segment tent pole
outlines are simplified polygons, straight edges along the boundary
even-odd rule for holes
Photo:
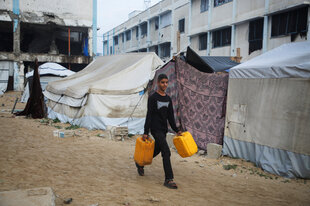
[[[69,61],[68,66],[69,70],[71,70],[70,59],[71,54],[70,41],[70,28],[68,28],[68,54],[69,58],[68,59]]]

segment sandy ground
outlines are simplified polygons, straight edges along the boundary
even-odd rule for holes
[[[62,205],[62,198],[73,198],[71,205],[90,205],[98,203],[100,205],[232,205],[310,205],[310,180],[297,179],[292,180],[266,173],[252,164],[243,160],[223,157],[218,160],[210,160],[203,156],[195,155],[189,158],[183,159],[172,149],[172,164],[175,176],[175,180],[179,187],[178,191],[163,187],[164,174],[160,155],[155,158],[152,165],[146,167],[144,177],[138,176],[133,160],[135,138],[130,138],[122,142],[99,137],[103,130],[89,131],[83,128],[74,129],[76,136],[64,138],[53,137],[53,131],[59,127],[66,128],[68,124],[54,123],[52,121],[28,119],[24,117],[15,117],[10,114],[15,98],[20,94],[16,92],[9,92],[0,98],[0,191],[44,187],[52,187],[57,196],[56,205]],[[224,170],[222,165],[233,165],[237,165],[236,169]],[[23,108],[24,104],[18,103],[17,109]]]

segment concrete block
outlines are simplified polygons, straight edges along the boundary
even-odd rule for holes
[[[51,188],[47,187],[43,187],[45,188],[38,188],[22,190],[8,191],[0,192],[0,205],[9,206],[23,205],[32,206],[55,206],[55,196]]]
[[[207,158],[213,159],[217,159],[221,156],[222,150],[222,145],[217,144],[213,143],[209,143],[208,145],[207,143]]]

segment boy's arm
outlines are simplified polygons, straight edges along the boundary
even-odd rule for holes
[[[151,118],[153,111],[152,100],[149,96],[147,106],[147,112],[144,128],[144,134],[147,135],[149,134],[149,132],[151,125]]]
[[[176,125],[174,116],[174,112],[172,102],[170,98],[169,103],[170,101],[168,108],[168,120],[171,127],[175,132],[179,134],[180,132]]]

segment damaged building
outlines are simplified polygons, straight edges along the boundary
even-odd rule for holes
[[[69,0],[52,2],[44,0],[0,0],[0,86],[2,91],[11,90],[23,91],[24,87],[24,77],[26,73],[34,68],[34,62],[37,57],[39,64],[47,62],[54,62],[74,71],[78,71],[82,69],[89,63],[96,52],[96,39],[97,31],[96,20],[96,12],[97,0]]]

